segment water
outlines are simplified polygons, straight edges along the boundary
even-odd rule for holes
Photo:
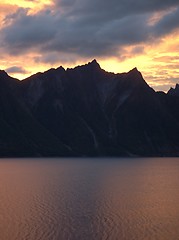
[[[0,240],[7,240],[108,240],[175,240],[179,239],[179,159],[170,158],[156,159],[151,159],[51,159],[24,159],[20,160],[16,159],[12,160],[8,159],[0,161]]]

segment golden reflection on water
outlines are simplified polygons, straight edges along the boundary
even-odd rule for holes
[[[106,193],[106,197],[109,201],[106,205],[106,210],[107,214],[112,215],[113,221],[117,224],[115,230],[110,236],[111,239],[134,239],[151,239],[162,240],[177,239],[179,235],[179,194],[178,190],[179,184],[179,159],[141,159],[136,162],[132,160],[127,163],[121,163],[121,168],[118,168],[120,164],[115,167],[108,168],[109,172],[108,179],[105,186]],[[113,195],[109,197],[110,194],[114,194]],[[111,189],[113,185],[113,191]]]
[[[0,160],[0,239],[3,240],[70,240],[101,240],[105,239],[114,240],[177,240],[179,235],[179,159],[161,159],[61,159],[51,159],[41,160],[37,159],[7,160]]]

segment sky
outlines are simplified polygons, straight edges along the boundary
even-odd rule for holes
[[[118,73],[127,72],[136,66],[140,72],[141,71],[144,78],[150,86],[157,90],[167,91],[170,87],[174,87],[176,83],[179,83],[179,0],[90,0],[1,0],[0,5],[0,69],[7,71],[9,75],[20,79],[23,79],[37,72],[61,66],[65,68],[83,64],[96,59],[102,68],[108,71]]]

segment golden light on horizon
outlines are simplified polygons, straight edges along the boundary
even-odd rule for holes
[[[117,73],[127,72],[136,67],[142,74],[144,78],[148,83],[152,87],[159,87],[166,83],[168,86],[169,82],[166,80],[171,77],[178,77],[178,83],[179,81],[179,72],[172,68],[172,64],[178,64],[177,54],[174,47],[179,46],[179,37],[175,36],[175,41],[173,41],[174,35],[169,36],[162,40],[160,44],[156,46],[150,46],[145,45],[145,52],[138,55],[131,56],[131,50],[133,47],[126,48],[126,52],[128,55],[124,60],[116,58],[103,59],[101,58],[97,59],[101,67],[107,71]],[[24,63],[24,67],[28,72],[24,74],[19,73],[11,74],[10,75],[21,80],[29,76],[38,72],[43,72],[53,67],[56,68],[62,65],[64,68],[73,67],[89,62],[85,59],[73,64],[65,63],[49,64],[35,63],[33,59],[35,53],[29,54],[27,63],[28,64]],[[14,61],[13,65],[21,65],[24,57],[22,55],[20,62]],[[6,67],[7,61],[4,65],[4,70]],[[161,76],[165,73],[165,77]],[[89,59],[90,62],[93,59]],[[162,81],[158,81],[159,78]],[[166,86],[166,91],[168,88]]]
[[[51,4],[52,1],[48,0],[41,0],[35,1],[19,0],[1,0],[1,4],[17,5],[17,6],[25,8],[35,8],[33,7],[43,6],[47,4]]]
[[[97,59],[101,67],[107,71],[118,73],[127,72],[136,67],[142,74],[144,78],[148,83],[151,87],[158,88],[165,84],[168,86],[169,82],[168,80],[173,77],[178,78],[179,83],[179,71],[176,71],[176,66],[172,66],[178,64],[178,56],[175,50],[179,45],[179,38],[177,34],[174,34],[163,39],[159,44],[155,46],[147,45],[144,46],[144,53],[131,55],[132,48],[136,46],[130,47],[126,47],[126,52],[127,56],[123,59],[113,58],[103,59],[101,58]],[[60,62],[55,64],[41,63],[37,63],[33,61],[35,53],[32,53],[27,56],[25,63],[23,60],[25,56],[21,56],[19,61],[17,61],[11,57],[11,61],[5,61],[4,64],[1,63],[4,69],[11,66],[9,63],[13,65],[21,65],[23,61],[23,65],[23,66],[27,71],[27,73],[15,73],[10,75],[21,80],[29,76],[38,72],[43,72],[53,67],[56,68],[62,65],[64,68],[73,67],[89,62],[85,59],[75,63],[62,63]],[[168,90],[167,86],[164,90]],[[89,59],[90,62],[93,59]],[[175,41],[172,40],[175,39]]]
[[[110,60],[101,60],[101,66],[105,69],[112,72],[119,73],[123,72],[127,72],[136,67],[142,74],[144,78],[148,83],[152,87],[161,87],[161,85],[169,84],[168,80],[174,78],[178,78],[179,83],[179,61],[177,48],[179,48],[179,33],[175,33],[167,36],[161,40],[161,42],[157,45],[145,45],[144,49],[145,49],[144,53],[134,56],[130,56],[131,47],[126,48],[126,52],[128,51],[129,54],[127,58],[122,61],[120,59],[114,58]],[[165,90],[169,90],[167,86]],[[178,68],[178,70],[175,69]]]

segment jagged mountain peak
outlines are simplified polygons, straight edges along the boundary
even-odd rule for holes
[[[169,90],[167,94],[173,96],[178,96],[179,98],[179,85],[178,82],[175,86],[175,88],[172,88],[172,86]]]
[[[179,84],[177,83],[175,87],[175,89],[178,89],[179,91]]]
[[[91,65],[95,65],[99,66],[99,64],[96,59],[94,59],[90,62],[87,63]]]
[[[129,71],[133,72],[139,72],[137,68],[138,67],[135,67]]]
[[[64,71],[66,70],[62,67],[64,66],[59,66],[59,67],[55,69],[58,71]]]
[[[1,84],[9,85],[11,87],[15,84],[21,82],[19,80],[10,76],[9,76],[7,72],[3,70],[0,70],[0,80]]]
[[[140,71],[138,71],[137,67],[136,67],[132,69],[127,73],[130,74],[131,74],[139,76],[139,75],[142,76]]]
[[[63,66],[60,66],[56,68],[51,68],[45,71],[44,73],[48,73],[59,72],[57,73],[61,72],[65,72],[65,68],[64,70]]]
[[[102,68],[100,66],[96,59],[95,59],[91,61],[86,64],[79,65],[73,68],[67,68],[67,71],[70,71],[84,69],[96,69],[97,70]]]
[[[98,60],[94,59],[90,62],[89,61],[87,65],[96,69],[101,69],[100,64],[96,61]]]
[[[3,76],[9,76],[7,72],[4,70],[0,70],[0,75]]]
[[[136,67],[134,68],[127,73],[126,72],[126,77],[131,81],[136,84],[144,84],[148,86],[148,85],[144,79],[140,71],[138,71],[138,70]]]
[[[93,64],[98,64],[97,60],[95,59],[94,59],[90,62]]]

